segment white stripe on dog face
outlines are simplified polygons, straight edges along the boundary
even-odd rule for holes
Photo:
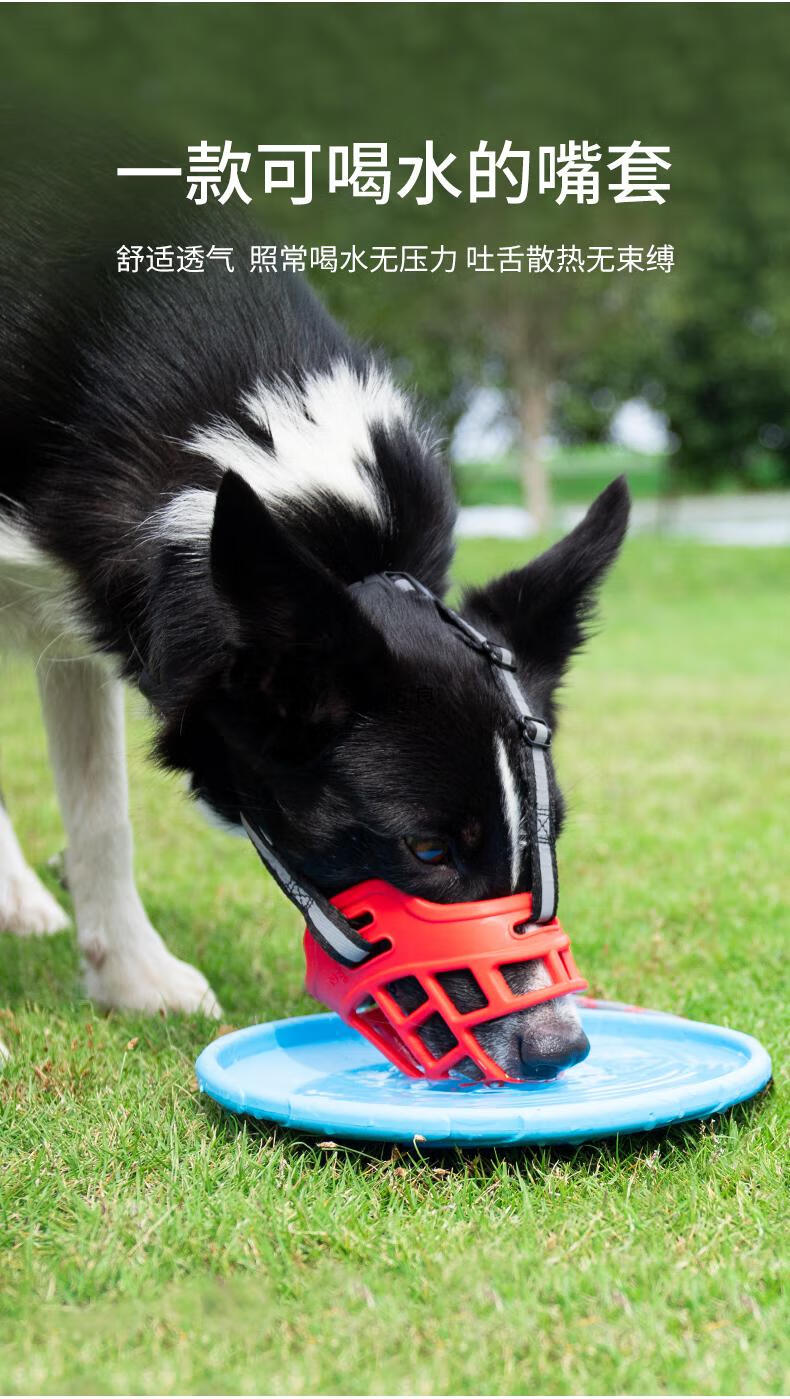
[[[521,830],[521,806],[517,782],[512,769],[504,742],[498,735],[495,739],[495,749],[502,790],[503,808],[509,836],[511,852],[511,879],[514,890],[517,886],[521,868],[522,853]]]

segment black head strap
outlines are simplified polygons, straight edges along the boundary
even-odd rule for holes
[[[516,677],[514,658],[507,648],[497,646],[417,580],[404,572],[379,573],[352,585],[352,591],[372,584],[396,587],[400,592],[411,593],[433,605],[442,619],[459,633],[460,638],[488,661],[515,714],[522,740],[523,768],[530,795],[530,825],[527,837],[531,856],[533,919],[536,923],[550,922],[556,914],[558,890],[555,844],[555,825],[548,752],[552,733],[547,723],[534,715]],[[336,961],[347,966],[358,965],[377,950],[356,931],[349,922],[318,890],[291,870],[266,833],[241,813],[242,823],[262,861],[286,896],[299,908],[312,935]]]
[[[455,628],[466,643],[481,653],[490,664],[495,678],[503,690],[515,715],[521,737],[522,766],[530,797],[527,838],[531,857],[533,922],[548,923],[556,916],[558,897],[558,880],[555,844],[555,816],[550,777],[550,760],[548,751],[552,735],[548,723],[534,714],[515,673],[515,659],[508,649],[493,643],[422,584],[406,573],[381,574],[402,591],[415,593],[432,603],[444,621]]]

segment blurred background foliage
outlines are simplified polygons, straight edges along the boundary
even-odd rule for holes
[[[487,385],[512,419],[516,452],[528,466],[548,436],[555,444],[555,491],[563,498],[563,451],[606,441],[619,406],[637,398],[663,414],[671,450],[638,464],[636,489],[790,486],[790,415],[787,386],[790,341],[790,14],[783,4],[386,5],[68,4],[3,5],[4,105],[23,121],[39,120],[51,129],[51,162],[65,168],[80,161],[69,131],[82,130],[103,141],[108,183],[116,165],[136,150],[157,163],[177,165],[201,138],[254,152],[258,142],[389,142],[392,156],[419,153],[431,137],[439,152],[464,156],[481,141],[531,148],[585,138],[606,145],[640,141],[671,146],[671,188],[665,204],[579,206],[532,193],[521,207],[490,200],[472,205],[440,193],[430,207],[394,197],[385,207],[344,193],[325,198],[318,178],[314,203],[305,208],[248,184],[255,214],[282,238],[302,244],[445,244],[461,251],[455,275],[314,273],[320,292],[357,333],[381,345],[420,388],[450,436],[475,392]],[[465,271],[465,247],[483,244],[674,245],[673,273],[485,274]],[[468,493],[497,492],[496,472],[460,471]],[[184,205],[184,186],[164,181],[162,239],[167,240],[166,212]]]

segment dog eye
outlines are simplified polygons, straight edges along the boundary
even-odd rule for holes
[[[450,859],[450,851],[447,843],[438,838],[432,837],[425,838],[407,838],[405,842],[412,853],[417,859],[426,864],[437,865],[448,863]]]

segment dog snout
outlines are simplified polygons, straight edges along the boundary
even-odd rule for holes
[[[488,1051],[509,1077],[527,1080],[548,1080],[581,1062],[589,1053],[590,1045],[583,1028],[574,997],[566,994],[540,1003],[491,1023]],[[504,969],[503,973],[514,996],[549,986],[550,975],[539,960]]]
[[[582,1061],[589,1052],[590,1046],[572,997],[565,996],[520,1012],[482,1024],[475,1031],[478,1042],[510,1078],[522,1080],[549,1080]]]
[[[581,1062],[589,1053],[590,1043],[580,1023],[567,1022],[563,1021],[549,1029],[532,1027],[528,1021],[521,1031],[518,1040],[518,1054],[521,1078],[538,1080],[555,1078],[559,1073]]]

